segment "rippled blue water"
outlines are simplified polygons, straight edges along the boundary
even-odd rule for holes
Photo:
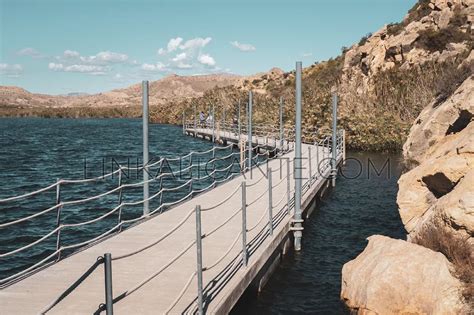
[[[405,233],[398,212],[396,203],[397,183],[401,171],[398,156],[384,154],[352,153],[343,171],[344,176],[339,176],[335,189],[328,193],[321,202],[319,208],[305,223],[302,250],[298,253],[291,252],[283,259],[282,263],[262,292],[258,295],[252,290],[248,290],[233,311],[234,314],[349,314],[340,299],[341,271],[343,264],[356,257],[366,246],[368,235],[381,234],[397,238],[405,238]],[[388,158],[390,162],[390,175],[386,168],[380,172]],[[373,164],[379,172],[379,177],[369,162]]]
[[[57,178],[78,179],[97,177],[117,169],[118,165],[135,167],[142,164],[142,120],[124,119],[40,119],[30,118],[14,119],[0,118],[0,199],[33,191],[54,183]],[[150,125],[149,131],[150,157],[153,161],[163,157],[171,158],[185,155],[191,151],[205,151],[212,148],[211,143],[182,135],[181,127],[166,125]],[[0,228],[0,253],[11,251],[31,243],[56,228],[57,211],[55,210],[30,220],[5,228]],[[36,246],[5,258],[0,258],[0,279],[19,271],[53,253],[56,248],[57,235],[53,234]],[[54,188],[43,193],[14,202],[0,203],[0,223],[8,222],[54,206],[56,202],[56,189]],[[119,203],[119,191],[98,199],[82,204],[64,206],[61,210],[61,223],[78,223],[96,218],[115,208]],[[62,230],[60,236],[61,245],[66,246],[90,239],[103,233],[118,224],[118,211],[97,222],[79,227],[70,227]],[[94,183],[80,184],[65,184],[60,186],[61,201],[69,201],[89,197],[118,187],[118,175]],[[141,200],[143,192],[141,186],[122,189],[122,201],[127,202]],[[142,204],[134,206],[127,206],[122,209],[122,219],[132,219],[140,216],[142,212]],[[163,193],[163,202],[170,202],[178,200],[189,193],[189,186],[177,191]],[[163,172],[176,171],[188,166],[191,161],[187,160],[165,163]],[[123,184],[138,182],[142,179],[142,172],[130,171],[122,175]],[[189,173],[181,178],[168,178],[163,181],[163,187],[176,187],[189,180]],[[193,190],[201,189],[210,185],[214,179],[208,178],[207,180],[193,181]],[[211,153],[193,157],[192,163],[204,162],[212,158]],[[150,196],[160,190],[160,181],[150,182]],[[222,157],[231,153],[232,148],[216,151],[216,157]],[[216,162],[216,167],[221,169],[235,161],[227,160]],[[150,210],[156,209],[160,204],[160,197],[150,201]],[[159,173],[159,167],[150,168],[151,176]],[[221,179],[227,176],[228,172],[217,173],[216,179]],[[199,172],[201,177],[209,173],[202,167]],[[235,163],[234,171],[238,171],[238,163]],[[197,169],[193,169],[193,176],[196,177]]]

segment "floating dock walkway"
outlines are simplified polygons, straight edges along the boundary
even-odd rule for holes
[[[203,312],[210,314],[227,314],[252,282],[263,285],[282,253],[288,249],[295,224],[293,220],[295,179],[293,175],[294,151],[289,151],[222,184],[144,222],[123,231],[32,274],[27,277],[0,290],[1,314],[37,314],[45,311],[49,314],[92,314],[105,310],[106,290],[103,277],[112,277],[112,290],[107,290],[114,298],[113,311],[118,314],[177,314],[198,312],[201,304]],[[329,141],[318,144],[302,144],[302,210],[310,212],[314,206],[315,196],[328,186],[332,174],[331,161],[331,146]],[[343,135],[337,137],[337,165],[343,160]],[[239,142],[238,134],[223,132],[219,137],[228,141]],[[212,137],[213,129],[199,129],[198,133],[203,137]],[[263,137],[255,137],[254,144],[265,144],[269,141]],[[87,275],[80,284],[68,291],[67,289],[85,274]],[[111,262],[103,262],[104,253],[110,253]],[[186,134],[196,135],[195,130],[185,129]],[[108,275],[103,270],[110,266]]]

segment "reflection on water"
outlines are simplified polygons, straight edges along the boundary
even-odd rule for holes
[[[291,252],[284,259],[260,295],[249,289],[233,310],[232,314],[344,314],[349,313],[340,301],[341,271],[343,264],[356,257],[367,245],[366,237],[375,234],[381,234],[396,238],[405,238],[405,233],[398,212],[396,203],[397,183],[401,170],[398,155],[371,153],[351,153],[337,181],[336,188],[324,197],[318,210],[314,212],[304,226],[302,251],[298,253]]]

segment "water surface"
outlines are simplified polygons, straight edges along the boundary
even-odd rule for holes
[[[378,153],[351,153],[347,163],[337,181],[336,188],[324,197],[319,208],[304,225],[302,251],[298,253],[291,252],[287,255],[262,292],[258,295],[249,289],[233,310],[233,314],[348,314],[348,311],[340,301],[341,271],[343,265],[357,256],[367,245],[366,237],[375,234],[381,234],[395,238],[405,238],[405,233],[396,206],[397,183],[401,170],[398,155],[390,155]],[[383,168],[388,159],[389,163]]]

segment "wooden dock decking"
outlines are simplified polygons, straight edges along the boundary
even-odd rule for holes
[[[159,239],[185,220],[174,232],[157,244],[132,256],[112,262],[114,298],[128,291],[126,297],[114,304],[114,313],[119,314],[171,314],[192,313],[196,311],[197,286],[196,281],[196,237],[194,207],[199,204],[202,208],[202,234],[207,235],[228,220],[224,226],[202,239],[204,269],[203,278],[205,294],[205,311],[209,314],[224,314],[229,312],[249,285],[265,267],[274,253],[282,250],[289,238],[293,210],[287,215],[287,160],[291,161],[291,171],[293,167],[294,152],[290,152],[255,169],[250,170],[207,192],[190,199],[163,213],[94,245],[41,270],[20,281],[0,290],[0,314],[38,314],[74,282],[104,253],[111,253],[112,258],[132,252]],[[90,314],[95,312],[100,304],[104,302],[104,266],[100,266],[74,291],[51,310],[47,314]],[[303,144],[303,188],[302,209],[309,209],[314,197],[328,181],[331,170],[327,167],[318,174],[317,167],[323,156],[328,156],[328,149],[320,146]],[[247,182],[247,224],[248,266],[243,267],[241,260],[242,242],[239,237],[242,230],[242,218],[239,211],[242,203],[240,188],[242,181]],[[268,182],[265,173],[267,166],[273,170],[273,235],[268,233]],[[239,136],[221,131],[217,136],[226,141],[239,142]],[[311,146],[312,182],[309,186],[308,150]],[[129,290],[155,273],[154,277],[134,291]],[[262,137],[255,137],[255,144],[265,144],[267,140]],[[199,129],[199,135],[209,137],[209,130]],[[227,202],[212,209],[203,211],[227,198]],[[158,272],[176,257],[180,257],[162,272]],[[339,153],[338,164],[343,159]],[[293,176],[290,185],[294,189]],[[219,261],[225,252],[229,254]],[[279,143],[271,144],[279,147]]]

